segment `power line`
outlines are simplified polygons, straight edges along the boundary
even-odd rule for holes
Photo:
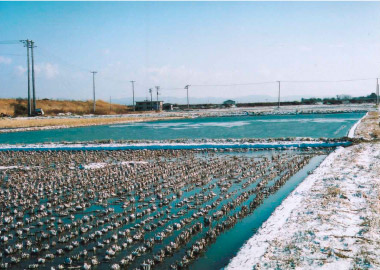
[[[168,91],[180,90],[184,90],[184,88],[160,88],[161,90]]]
[[[21,40],[3,40],[5,41],[0,41],[0,44],[18,44],[23,41]]]
[[[221,84],[205,84],[201,85],[191,84],[191,86],[196,87],[220,87],[237,86],[242,86],[255,85],[268,84],[277,83],[277,81],[268,81],[266,82],[262,82],[244,83],[239,83]]]
[[[335,80],[309,80],[311,81],[303,80],[305,81],[301,80],[297,81],[298,80],[282,81],[280,82],[293,83],[322,83],[339,82],[344,82],[361,81],[365,81],[374,80],[377,78],[364,78],[362,79],[353,79]]]
[[[49,58],[54,58],[60,62],[62,64],[68,66],[72,68],[75,68],[82,71],[87,72],[91,72],[91,69],[82,67],[78,65],[71,63],[64,59],[54,54],[43,48],[39,47],[40,54]]]
[[[27,55],[23,54],[14,54],[8,53],[10,54],[4,54],[0,53],[0,56],[20,56],[24,57]]]

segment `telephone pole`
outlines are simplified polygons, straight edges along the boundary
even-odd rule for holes
[[[278,81],[278,110],[280,107],[280,101],[281,87],[281,83],[282,82]]]
[[[158,100],[159,91],[160,87],[158,86],[154,87],[156,88],[157,100],[157,111],[159,111],[159,107]]]
[[[34,64],[34,55],[33,50],[35,46],[34,45],[34,41],[31,40],[30,42],[31,52],[32,70],[32,81],[33,99],[33,104],[31,110],[33,114],[35,114],[36,108],[36,103],[35,86],[35,81]]]
[[[376,93],[376,105],[379,105],[379,78],[377,78],[377,82]]]
[[[133,99],[133,111],[135,111],[135,107],[134,94],[134,85],[135,81],[130,81],[132,85]]]
[[[110,103],[109,101],[110,105],[110,113],[112,111],[111,104],[112,106],[111,99],[111,95],[110,97]]]
[[[149,91],[151,98],[151,110],[153,110],[153,104],[152,97],[152,93],[153,91],[151,87],[149,90]]]
[[[32,115],[31,110],[31,100],[30,83],[30,61],[29,52],[30,44],[30,40],[27,39],[22,41],[27,49],[27,71],[28,89],[28,102],[27,106],[28,112],[28,116],[30,116]]]
[[[93,75],[93,112],[94,114],[96,110],[96,106],[95,91],[95,74],[98,72],[94,71],[91,71],[91,72]]]
[[[189,110],[189,91],[188,93],[189,87],[191,85],[186,85],[185,88],[187,91],[187,107]]]

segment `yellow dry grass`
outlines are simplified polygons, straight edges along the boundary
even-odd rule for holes
[[[362,120],[358,126],[355,132],[356,136],[365,138],[366,139],[379,139],[380,137],[379,113],[378,111],[377,111],[372,111],[374,112],[369,112],[367,116],[364,118]]]
[[[46,115],[55,115],[59,113],[65,113],[69,112],[80,115],[92,113],[93,107],[93,101],[81,101],[59,100],[36,100],[36,108],[42,108]],[[0,113],[2,113],[13,116],[21,116],[27,114],[27,99],[0,99]],[[111,110],[110,107],[110,103],[100,100],[96,100],[96,114],[106,115],[113,114],[125,114],[131,112],[131,107],[123,105],[117,104],[111,104]]]
[[[86,118],[5,118],[0,118],[0,129],[34,128],[51,126],[52,127],[62,126],[69,127],[97,125],[142,121],[159,120],[164,118],[162,117],[136,117],[130,116],[132,117]],[[37,100],[37,108],[42,108],[46,115],[56,115],[59,113],[66,113],[70,112],[77,115],[89,114],[92,113],[93,107],[92,101],[70,101],[66,100],[62,101],[58,100]],[[27,112],[27,100],[21,99],[0,99],[0,112],[8,115],[15,116],[25,115]],[[111,110],[110,108],[110,104],[101,100],[96,100],[96,114],[101,115],[106,115],[125,114],[132,113],[131,107],[118,104],[111,104]]]

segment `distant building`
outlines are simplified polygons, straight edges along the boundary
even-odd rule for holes
[[[163,110],[170,111],[174,110],[173,109],[173,104],[169,103],[165,103],[164,105],[163,103]]]
[[[348,100],[352,98],[350,95],[347,95],[343,94],[341,95],[337,95],[337,99],[340,100]]]
[[[227,100],[223,102],[223,105],[227,107],[235,107],[236,105],[236,101],[232,100]]]
[[[136,111],[149,111],[153,110],[158,111],[162,111],[163,109],[163,101],[152,101],[145,100],[147,101],[137,101],[136,104]]]

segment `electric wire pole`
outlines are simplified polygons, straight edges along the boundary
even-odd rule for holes
[[[154,87],[156,88],[157,100],[157,111],[159,111],[160,107],[158,103],[158,99],[159,91],[160,87],[158,86]]]
[[[188,93],[189,87],[191,85],[186,85],[185,88],[187,91],[187,107],[189,110],[189,91]]]
[[[95,91],[95,74],[98,72],[94,71],[91,71],[91,72],[93,75],[93,112],[94,114],[96,110],[96,106]]]
[[[134,92],[134,82],[136,81],[130,81],[132,85],[133,99],[133,111],[135,111],[135,106],[134,95],[135,97]]]
[[[280,107],[280,101],[281,87],[281,83],[282,82],[278,81],[278,110]]]
[[[31,100],[30,83],[30,59],[29,54],[30,42],[28,39],[23,41],[27,50],[27,70],[28,88],[28,102],[27,106],[28,110],[28,116],[31,116]]]
[[[375,79],[377,80],[376,87],[376,105],[379,105],[379,78]]]
[[[151,87],[149,90],[149,91],[151,98],[151,110],[153,110],[153,104],[152,97],[152,93],[153,91]]]
[[[36,103],[35,86],[35,81],[34,64],[34,55],[33,50],[35,46],[34,45],[34,41],[31,40],[30,42],[31,52],[32,70],[32,82],[33,98],[33,102],[31,110],[34,115],[36,111]]]

